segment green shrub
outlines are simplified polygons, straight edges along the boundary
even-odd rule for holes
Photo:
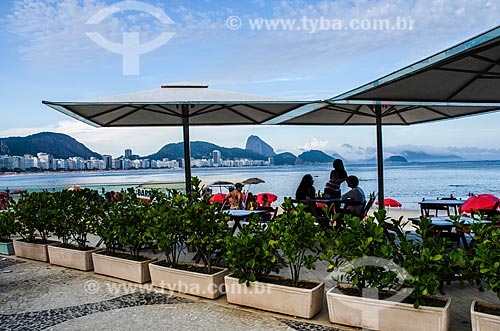
[[[52,231],[54,230],[54,224],[59,216],[58,213],[58,208],[53,193],[45,192],[34,192],[26,194],[22,194],[14,208],[15,217],[19,227],[19,234],[28,242],[35,242],[38,236],[42,243],[47,243]]]

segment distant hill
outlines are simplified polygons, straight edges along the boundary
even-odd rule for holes
[[[274,157],[276,154],[271,146],[266,143],[257,136],[251,135],[247,140],[245,149],[252,152],[269,157]]]
[[[409,162],[408,161],[405,157],[397,155],[393,155],[386,159],[385,162],[405,163]]]
[[[333,157],[328,155],[321,151],[317,150],[309,150],[311,151],[304,152],[297,157],[296,164],[308,164],[325,163],[329,163],[333,162],[334,158]]]
[[[215,150],[220,150],[222,159],[246,158],[256,160],[267,160],[266,156],[244,149],[238,148],[226,148],[211,143],[199,141],[190,142],[191,157],[197,159],[207,158],[206,159],[212,158],[212,152]],[[157,152],[146,157],[147,158],[155,160],[160,160],[166,158],[172,160],[179,159],[184,157],[184,153],[183,142],[171,143],[164,146]]]
[[[71,157],[81,157],[88,160],[91,157],[102,159],[101,155],[88,149],[87,147],[68,135],[57,133],[47,132],[43,132],[23,137],[16,137],[0,138],[1,153],[12,155],[21,156],[27,154],[36,156],[39,152],[51,154],[56,158],[65,159]]]
[[[297,157],[291,153],[289,152],[283,152],[285,153],[281,153],[274,156],[274,164],[277,165],[295,165]]]
[[[409,161],[412,162],[419,162],[442,161],[456,161],[465,160],[461,157],[456,155],[451,154],[445,155],[432,155],[424,152],[416,151],[402,151],[404,152],[399,153]]]

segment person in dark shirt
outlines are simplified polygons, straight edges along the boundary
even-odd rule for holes
[[[303,201],[307,201],[315,197],[316,191],[313,185],[314,184],[314,180],[312,176],[313,175],[307,174],[305,175],[304,175],[296,191],[296,200],[300,202]]]
[[[333,163],[333,169],[330,173],[330,177],[329,181],[325,184],[324,193],[324,197],[337,198],[341,198],[341,184],[348,178],[347,173],[344,167],[343,161],[340,159],[335,159]]]

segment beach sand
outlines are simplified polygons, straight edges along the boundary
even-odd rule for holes
[[[402,215],[403,219],[403,222],[407,222],[409,223],[405,226],[405,230],[415,230],[409,218],[418,217],[420,217],[421,213],[420,210],[415,210],[396,208],[388,208],[386,209],[387,213],[387,216],[391,219],[399,219]],[[368,214],[369,216],[373,216],[374,211],[375,211],[379,210],[376,208],[371,208]]]

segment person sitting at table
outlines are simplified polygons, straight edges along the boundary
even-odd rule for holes
[[[258,208],[259,206],[258,202],[257,201],[257,197],[250,192],[248,192],[246,201],[245,205],[245,209],[248,210],[254,210]]]
[[[314,180],[312,176],[313,175],[307,174],[305,175],[304,175],[296,191],[296,200],[299,202],[303,202],[308,201],[311,199],[315,198],[316,191],[313,185],[314,184]]]
[[[225,205],[229,200],[231,197],[230,205],[230,209],[244,209],[243,206],[243,199],[242,190],[244,185],[241,183],[236,183],[235,185],[235,189],[228,193],[224,199],[223,204],[221,205]]]
[[[346,204],[346,210],[351,212],[354,216],[362,216],[365,201],[366,203],[366,197],[364,192],[359,186],[359,179],[355,176],[348,176],[346,180],[348,186],[352,189],[347,192],[340,198],[344,199],[356,204],[350,205],[348,201]]]
[[[271,207],[271,201],[270,203],[269,198],[267,194],[263,194],[262,197],[262,207],[267,207],[265,208]]]

